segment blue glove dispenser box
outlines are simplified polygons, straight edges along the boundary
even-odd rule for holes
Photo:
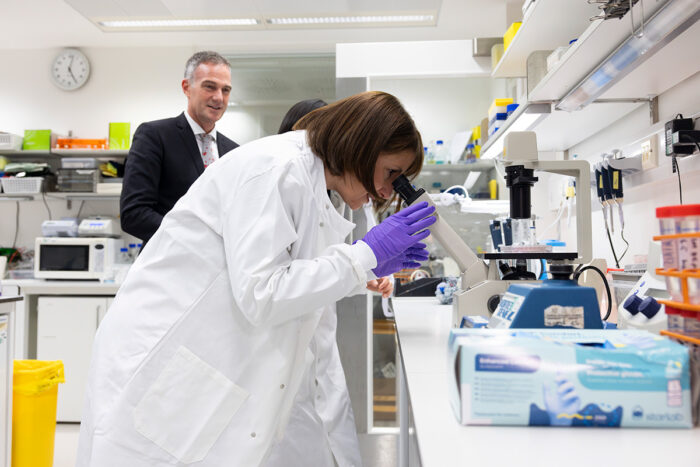
[[[689,361],[687,348],[664,337],[638,330],[593,330],[553,329],[549,330],[479,329],[452,329],[448,345],[450,401],[457,420],[463,425],[499,425],[581,427],[631,427],[692,428]]]

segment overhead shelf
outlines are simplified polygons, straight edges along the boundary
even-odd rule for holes
[[[477,159],[475,162],[471,163],[447,164],[425,164],[422,166],[421,173],[436,172],[454,172],[481,171],[488,170],[494,167],[493,161]]]
[[[644,4],[644,18],[651,25],[646,37],[630,39],[632,35],[629,13],[620,20],[598,20],[592,23],[549,73],[542,79],[528,96],[528,102],[522,104],[482,148],[482,157],[493,158],[501,154],[505,135],[511,131],[536,131],[539,151],[561,151],[566,150],[597,133],[642,105],[655,105],[651,98],[666,91],[696,73],[700,66],[700,55],[694,50],[700,42],[700,5],[692,0],[670,0],[665,2],[638,2],[633,11],[635,19],[641,23],[641,5]],[[562,104],[579,84],[590,81],[589,76],[597,76],[601,67],[605,73],[609,57],[618,55],[625,45],[635,40],[648,40],[652,44],[641,58],[628,62],[628,67],[618,68],[618,72],[598,94],[591,94],[592,103],[580,105],[577,111],[568,112],[556,109],[571,107]],[[679,10],[686,14],[678,17]]]
[[[75,192],[47,192],[45,193],[18,193],[0,193],[0,201],[30,201],[43,198],[50,199],[59,199],[69,201],[90,201],[109,200],[107,201],[118,200],[120,197],[120,193],[109,194],[89,192],[85,193]]]
[[[130,150],[111,150],[89,149],[57,149],[55,148],[50,150],[0,150],[0,155],[11,157],[62,157],[71,156],[79,157],[110,158],[119,158],[126,157]]]
[[[553,104],[531,104],[520,106],[498,131],[488,139],[481,151],[482,157],[489,158],[497,157],[502,151],[505,135],[511,131],[534,131],[537,135],[538,151],[564,151],[604,129],[644,103],[637,102],[630,103],[598,103],[592,104],[577,112],[570,112],[555,110]]]
[[[50,153],[61,156],[74,156],[87,157],[91,156],[96,157],[126,157],[130,150],[116,150],[108,149],[110,150],[88,149],[52,149]]]
[[[563,98],[592,71],[597,67],[621,44],[632,35],[629,13],[625,18],[593,22],[529,94],[528,99],[532,102],[557,101]],[[660,51],[651,55],[646,61],[621,79],[600,97],[605,99],[620,98],[637,98],[660,94],[697,71],[700,58],[696,51],[700,29],[700,24],[696,23],[669,43]],[[640,2],[633,7],[635,22],[641,21],[641,5],[644,4],[644,16],[648,19],[666,3],[664,2]]]
[[[21,155],[46,157],[50,156],[50,150],[14,150],[0,149],[0,155],[5,156],[10,156]]]
[[[589,18],[597,14],[599,10],[596,4],[590,4],[584,0],[537,0],[527,11],[521,26],[501,59],[493,70],[491,76],[495,78],[522,77],[526,76],[526,62],[528,57],[532,52],[540,50],[552,50],[557,47],[567,45],[571,39],[575,39],[590,23]]]

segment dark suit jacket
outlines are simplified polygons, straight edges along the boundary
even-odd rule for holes
[[[163,217],[186,192],[204,170],[202,159],[194,134],[183,112],[178,117],[142,123],[136,130],[126,163],[120,205],[121,229],[146,243],[160,226]],[[217,144],[219,156],[222,156],[239,145],[217,132]]]

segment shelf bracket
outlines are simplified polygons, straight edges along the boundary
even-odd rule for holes
[[[649,113],[650,125],[653,125],[659,122],[658,109],[658,96],[651,96],[644,98],[621,98],[601,99],[597,99],[591,102],[592,103],[647,103],[649,109]]]
[[[653,125],[659,122],[659,113],[658,96],[653,96],[655,97],[650,97],[649,102],[649,110],[650,124]]]

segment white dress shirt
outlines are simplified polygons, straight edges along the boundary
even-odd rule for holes
[[[201,127],[189,114],[187,110],[185,110],[184,114],[192,130],[195,135],[195,139],[197,143],[199,150],[201,156],[202,153],[202,139],[197,135],[204,134],[208,134]],[[211,154],[215,161],[219,159],[217,143],[217,131],[216,126],[208,133],[213,139],[213,143],[211,149]]]

